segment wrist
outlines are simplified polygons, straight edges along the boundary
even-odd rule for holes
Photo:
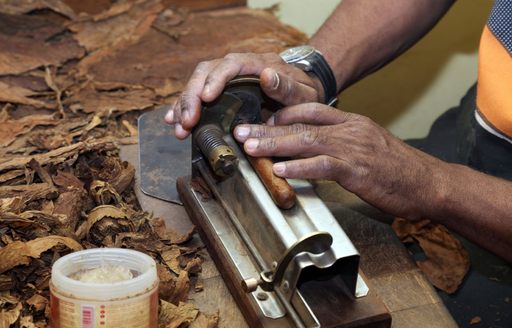
[[[426,203],[424,207],[425,210],[424,217],[443,224],[445,219],[450,217],[450,212],[453,205],[453,183],[455,175],[457,171],[454,166],[458,166],[455,164],[449,163],[436,159],[437,163],[435,163],[432,172],[432,176],[429,190],[426,194]]]
[[[315,48],[309,45],[304,45],[291,48],[283,51],[280,55],[285,62],[293,65],[301,69],[308,74],[310,74],[315,81],[320,82],[320,86],[317,82],[316,90],[317,88],[320,98],[323,94],[323,103],[330,105],[335,105],[337,98],[337,81],[331,68],[321,52]]]

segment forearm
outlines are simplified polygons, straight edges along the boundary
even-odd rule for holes
[[[411,46],[430,30],[449,8],[453,2],[452,0],[396,0],[390,1],[368,0],[343,0],[330,17],[310,40],[310,44],[322,51],[333,70],[337,79],[338,91],[343,89],[386,64]]]
[[[431,198],[433,202],[425,206],[426,212],[426,217],[443,224],[470,240],[486,248],[512,263],[512,182],[483,174],[464,166],[452,164],[443,164],[440,169],[441,174],[433,178],[439,180],[433,184],[437,185],[436,196]]]

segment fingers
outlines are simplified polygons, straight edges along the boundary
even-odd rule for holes
[[[203,100],[207,102],[215,100],[220,94],[224,88],[227,82],[239,75],[255,75],[259,76],[266,67],[280,65],[284,64],[283,60],[275,53],[261,54],[251,54],[253,53],[241,54],[233,53],[227,55],[214,66],[210,71],[205,80],[204,90],[201,96]]]
[[[276,163],[273,166],[273,171],[275,175],[285,178],[318,179],[343,180],[343,176],[347,174],[350,170],[349,164],[345,161],[324,155],[320,155],[314,157],[303,159],[294,160]]]
[[[325,138],[319,127],[298,124],[293,126],[279,127],[253,126],[252,133],[262,137],[245,136],[247,137],[240,137],[240,129],[244,135],[243,127],[237,127],[238,130],[235,130],[235,136],[239,141],[244,142],[244,148],[246,153],[252,156],[298,156],[300,157],[317,155],[327,151],[325,148]]]
[[[314,101],[318,101],[318,93],[312,86],[305,84],[287,74],[281,74],[271,68],[266,68],[261,72],[260,79],[260,85],[267,96],[283,104],[288,106],[306,102]]]
[[[168,124],[175,124],[175,133],[177,138],[184,139],[189,135],[192,128],[196,125],[199,120],[201,107],[201,95],[207,75],[215,61],[208,62],[203,62],[198,65],[192,74],[184,90],[176,100],[172,109],[166,114],[165,119]]]
[[[268,120],[267,124],[272,125],[288,125],[298,123],[302,123],[316,125],[331,125],[344,123],[350,120],[357,120],[359,116],[356,114],[345,112],[329,106],[318,103],[307,103],[299,105],[287,107],[278,111]]]

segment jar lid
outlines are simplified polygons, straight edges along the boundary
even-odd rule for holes
[[[51,287],[64,296],[89,300],[94,300],[103,301],[128,298],[142,294],[155,287],[158,282],[156,263],[151,257],[141,252],[129,249],[113,248],[97,248],[74,252],[57,260],[52,266]],[[83,282],[69,277],[74,274],[81,271],[97,268],[104,266],[122,266],[128,268],[133,274],[133,278],[126,280],[110,283],[99,283]]]

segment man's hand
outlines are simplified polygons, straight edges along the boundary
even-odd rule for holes
[[[411,219],[418,219],[432,213],[425,213],[425,204],[433,200],[437,189],[432,183],[434,175],[439,175],[440,169],[445,163],[407,145],[369,119],[360,115],[344,112],[316,103],[309,103],[285,108],[274,114],[266,125],[240,125],[234,130],[235,137],[239,142],[243,142],[245,151],[252,156],[292,157],[295,159],[274,164],[274,173],[279,176],[289,178],[326,179],[333,180],[375,206],[389,213]]]
[[[323,90],[319,81],[310,77],[301,70],[284,62],[279,55],[273,53],[261,54],[245,53],[247,54],[228,54],[224,58],[200,63],[191,76],[185,89],[177,99],[172,108],[167,114],[165,119],[168,124],[175,124],[175,133],[178,138],[183,139],[187,137],[200,118],[201,103],[214,101],[222,92],[227,82],[239,75],[259,75],[262,89],[268,96],[285,105],[293,105],[305,102],[321,101],[323,96]]]

